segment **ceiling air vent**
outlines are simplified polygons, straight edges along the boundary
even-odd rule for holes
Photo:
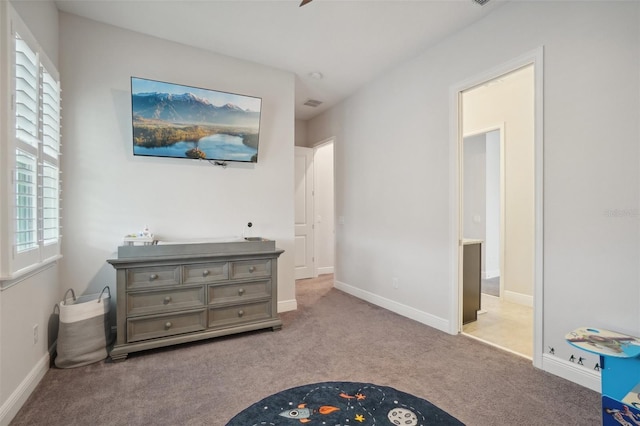
[[[323,103],[322,102],[317,100],[312,99],[308,99],[304,104],[305,106],[316,107]]]
[[[482,6],[489,2],[489,0],[472,0],[476,3]]]

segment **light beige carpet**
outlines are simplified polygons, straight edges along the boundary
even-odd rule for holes
[[[466,337],[449,335],[360,300],[333,288],[330,276],[319,279],[300,281],[297,285],[298,311],[281,314],[285,326],[280,332],[262,331],[134,354],[122,363],[100,363],[69,370],[51,369],[14,420],[13,425],[224,425],[238,413],[255,402],[282,390],[315,382],[332,381],[369,382],[391,387],[427,400],[469,425],[600,425],[600,395],[595,392],[534,368],[529,361]]]

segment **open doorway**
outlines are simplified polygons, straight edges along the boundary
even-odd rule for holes
[[[533,309],[531,303],[513,298],[513,291],[505,295],[505,285],[506,277],[504,260],[509,257],[504,254],[506,229],[505,170],[505,151],[504,124],[495,129],[471,135],[466,135],[463,140],[463,227],[464,261],[463,288],[468,289],[479,284],[479,293],[476,300],[477,306],[470,305],[469,294],[464,294],[463,333],[529,358],[533,356]],[[527,241],[516,241],[516,244],[523,244]],[[529,298],[520,294],[520,298]]]
[[[295,192],[295,274],[296,280],[316,277],[320,275],[333,274],[334,270],[335,233],[334,194],[334,138],[320,142],[312,148],[295,146],[296,157],[295,166],[296,187]]]
[[[480,84],[462,91],[460,96],[461,108],[460,125],[463,137],[460,149],[460,171],[462,258],[462,279],[463,333],[531,359],[534,351],[534,314],[536,233],[535,93],[534,64],[529,64],[485,81]],[[469,297],[476,297],[474,290],[477,286],[477,315],[469,315]]]

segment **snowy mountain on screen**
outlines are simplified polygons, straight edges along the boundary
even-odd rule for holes
[[[173,94],[153,92],[132,94],[132,105],[133,115],[146,119],[159,120],[173,123],[194,124],[221,124],[239,126],[246,126],[259,127],[259,113],[242,109],[236,105],[228,103],[222,106],[215,106],[208,101],[191,93]]]

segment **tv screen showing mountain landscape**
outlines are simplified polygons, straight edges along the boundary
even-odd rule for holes
[[[133,77],[131,82],[133,138],[133,155],[200,159],[224,161],[257,162],[261,106],[260,98]]]

